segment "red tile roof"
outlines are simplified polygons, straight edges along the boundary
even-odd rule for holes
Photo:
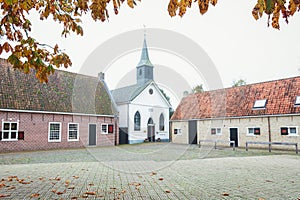
[[[300,96],[300,77],[294,77],[285,79],[253,84],[237,87],[222,89],[200,93],[192,94],[184,98],[183,98],[170,120],[180,120],[197,119],[231,117],[253,116],[268,115],[295,114],[300,112],[300,106],[294,106],[296,98],[296,96]],[[265,109],[253,109],[255,100],[267,99],[267,101]]]
[[[112,107],[112,103],[103,85],[98,78],[57,70],[49,78],[49,82],[45,84],[40,83],[36,78],[34,73],[25,74],[18,70],[14,70],[6,60],[0,58],[0,109],[27,110],[72,113],[92,114],[103,115],[113,115]]]

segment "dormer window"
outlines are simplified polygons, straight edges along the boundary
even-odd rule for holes
[[[257,100],[254,102],[253,109],[265,109],[266,107],[267,99],[263,99],[261,100]]]
[[[297,106],[300,106],[300,96],[296,96],[295,104],[293,105]]]

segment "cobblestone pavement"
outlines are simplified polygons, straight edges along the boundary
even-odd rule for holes
[[[209,146],[198,148],[197,146],[179,145],[164,143],[129,145],[122,146],[80,149],[0,154],[0,199],[258,199],[290,199],[297,200],[300,196],[300,157],[292,152],[280,152],[270,153],[265,150],[251,150],[247,152],[243,149],[232,150],[228,148],[216,150]]]

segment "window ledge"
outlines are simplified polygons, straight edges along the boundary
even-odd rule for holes
[[[19,140],[17,139],[3,139],[0,141],[9,142],[15,142]]]
[[[76,139],[69,139],[68,142],[78,142],[80,140]]]
[[[48,142],[52,143],[56,143],[54,142],[59,143],[62,141],[60,140],[48,140]]]
[[[250,134],[246,134],[247,138],[248,136],[251,137],[255,137],[257,135],[252,134],[254,135]]]
[[[296,134],[290,134],[286,136],[294,137],[298,137],[300,135]]]

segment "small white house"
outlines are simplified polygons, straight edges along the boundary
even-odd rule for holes
[[[114,99],[117,105],[119,112],[119,125],[120,129],[119,134],[119,140],[120,144],[131,144],[144,142],[146,139],[150,142],[161,141],[169,142],[169,110],[172,106],[170,104],[162,93],[160,89],[153,79],[153,71],[154,67],[152,63],[150,62],[147,47],[146,40],[145,38],[140,61],[136,68],[137,84],[113,90],[112,93]]]

